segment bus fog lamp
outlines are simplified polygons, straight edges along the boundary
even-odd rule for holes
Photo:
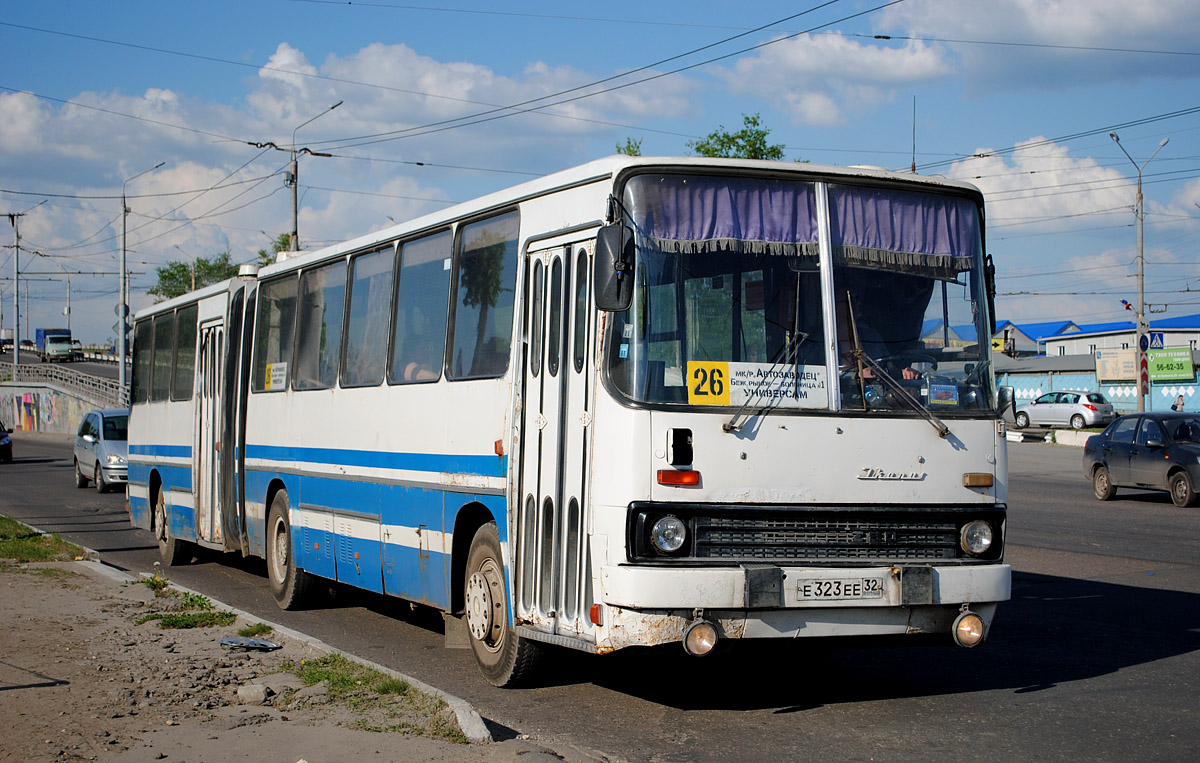
[[[666,554],[677,552],[683,545],[686,539],[687,531],[685,524],[675,516],[667,515],[657,520],[652,527],[650,534],[650,540],[655,549]]]
[[[991,547],[993,540],[993,532],[990,524],[982,520],[975,520],[963,526],[960,535],[960,546],[966,553],[977,556],[983,554]]]
[[[692,656],[703,656],[709,654],[716,646],[718,639],[717,629],[713,624],[703,620],[696,620],[690,624],[684,634],[683,645],[686,652]]]
[[[974,612],[966,611],[960,614],[954,622],[952,631],[953,639],[957,645],[968,648],[976,646],[982,642],[985,634],[985,628],[981,617]]]

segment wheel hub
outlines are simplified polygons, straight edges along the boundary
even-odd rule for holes
[[[487,638],[492,626],[492,601],[488,582],[481,570],[471,575],[467,583],[466,592],[466,615],[468,627],[473,638],[482,642]]]

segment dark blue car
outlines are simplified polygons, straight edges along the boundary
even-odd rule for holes
[[[1102,433],[1088,438],[1084,448],[1083,465],[1086,476],[1091,480],[1096,498],[1103,501],[1111,499],[1119,487],[1168,491],[1175,506],[1186,507],[1195,504],[1200,483],[1200,415],[1188,413],[1146,413],[1121,416]]]

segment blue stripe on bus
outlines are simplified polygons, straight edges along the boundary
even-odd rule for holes
[[[302,463],[370,468],[398,469],[436,473],[449,473],[496,477],[505,477],[507,472],[507,461],[505,457],[481,455],[457,455],[414,453],[398,453],[377,451],[254,445],[246,445],[246,458],[289,463]]]
[[[274,478],[284,483],[291,511],[328,512],[332,521],[334,512],[353,512],[358,520],[408,528],[422,527],[451,535],[459,508],[472,502],[484,505],[496,519],[501,541],[506,540],[506,498],[499,496],[447,491],[443,488],[390,485],[364,481],[278,473],[252,468],[246,471],[247,501],[265,500],[267,487]],[[418,549],[388,541],[380,535],[378,540],[345,536],[323,530],[292,525],[293,553],[298,565],[314,575],[444,608],[449,606],[449,555],[439,548]],[[260,523],[249,522],[251,549],[263,554],[265,540],[258,536]]]
[[[128,450],[130,455],[154,456],[165,458],[185,458],[190,459],[192,455],[192,446],[165,445],[129,445]]]
[[[164,491],[176,490],[192,493],[192,466],[180,466],[169,464],[157,464],[153,465],[137,462],[131,462],[128,467],[128,482],[135,484],[148,486],[151,470],[158,471]]]

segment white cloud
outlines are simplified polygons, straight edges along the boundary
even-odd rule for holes
[[[1119,299],[1136,300],[1136,237],[1134,227],[1134,183],[1123,166],[1105,167],[1092,158],[1072,156],[1067,147],[1035,137],[1023,142],[1010,156],[996,156],[988,147],[975,150],[978,157],[957,162],[946,176],[973,183],[983,191],[987,202],[988,251],[997,258],[999,317],[1016,321],[1073,320],[1084,323],[1133,319]],[[1180,295],[1169,293],[1200,277],[1200,268],[1173,250],[1171,244],[1199,228],[1186,206],[1194,195],[1200,198],[1200,181],[1193,181],[1168,203],[1158,203],[1148,196],[1145,245],[1147,302],[1158,304],[1177,302],[1172,315],[1196,311],[1182,304]]]
[[[1200,60],[1190,57],[1065,49],[1069,47],[1186,52],[1194,50],[1196,37],[1200,36],[1200,5],[1191,0],[1159,0],[1137,3],[1120,0],[911,0],[872,16],[878,31],[896,34],[999,43],[1024,43],[1049,48],[949,43],[961,59],[962,73],[975,82],[975,87],[1010,89],[1021,87],[1058,88],[1069,84],[1134,81],[1144,78],[1191,78],[1200,73]]]
[[[135,295],[155,283],[155,266],[187,257],[210,257],[227,250],[235,262],[248,261],[275,236],[290,229],[290,195],[282,177],[289,153],[246,145],[270,141],[287,148],[297,124],[321,114],[297,133],[297,143],[337,157],[300,157],[300,237],[305,247],[348,239],[447,206],[437,200],[464,200],[525,180],[527,176],[448,169],[437,165],[550,172],[593,157],[588,142],[600,139],[611,146],[612,124],[692,111],[695,83],[677,76],[552,108],[566,118],[527,114],[460,129],[353,148],[340,146],[349,137],[391,132],[488,110],[489,105],[521,102],[598,79],[606,74],[534,61],[511,76],[474,63],[435,60],[404,45],[371,44],[347,56],[330,56],[316,67],[301,50],[282,42],[258,76],[243,81],[249,91],[225,102],[200,101],[184,91],[155,87],[138,94],[87,91],[73,96],[77,105],[57,105],[26,94],[0,94],[0,188],[79,196],[75,199],[53,199],[22,221],[30,248],[39,248],[71,271],[115,271],[120,245],[121,182],[165,160],[165,167],[129,183],[129,256]],[[102,340],[109,334],[116,276],[73,277],[75,326],[85,339]],[[34,299],[32,325],[51,320],[61,287],[51,284],[43,301]],[[38,197],[7,197],[8,207],[36,205]],[[346,103],[328,115],[321,112],[340,99]],[[379,83],[388,87],[367,87],[346,81]],[[149,302],[140,296],[130,300],[137,307]]]
[[[800,123],[826,126],[844,123],[852,115],[863,113],[892,98],[896,90],[941,81],[949,75],[950,68],[944,59],[944,51],[921,42],[908,42],[901,46],[885,43],[864,43],[849,37],[833,34],[798,37],[763,48],[754,55],[740,59],[730,68],[717,69],[717,75],[736,93],[755,96],[776,104]]]

